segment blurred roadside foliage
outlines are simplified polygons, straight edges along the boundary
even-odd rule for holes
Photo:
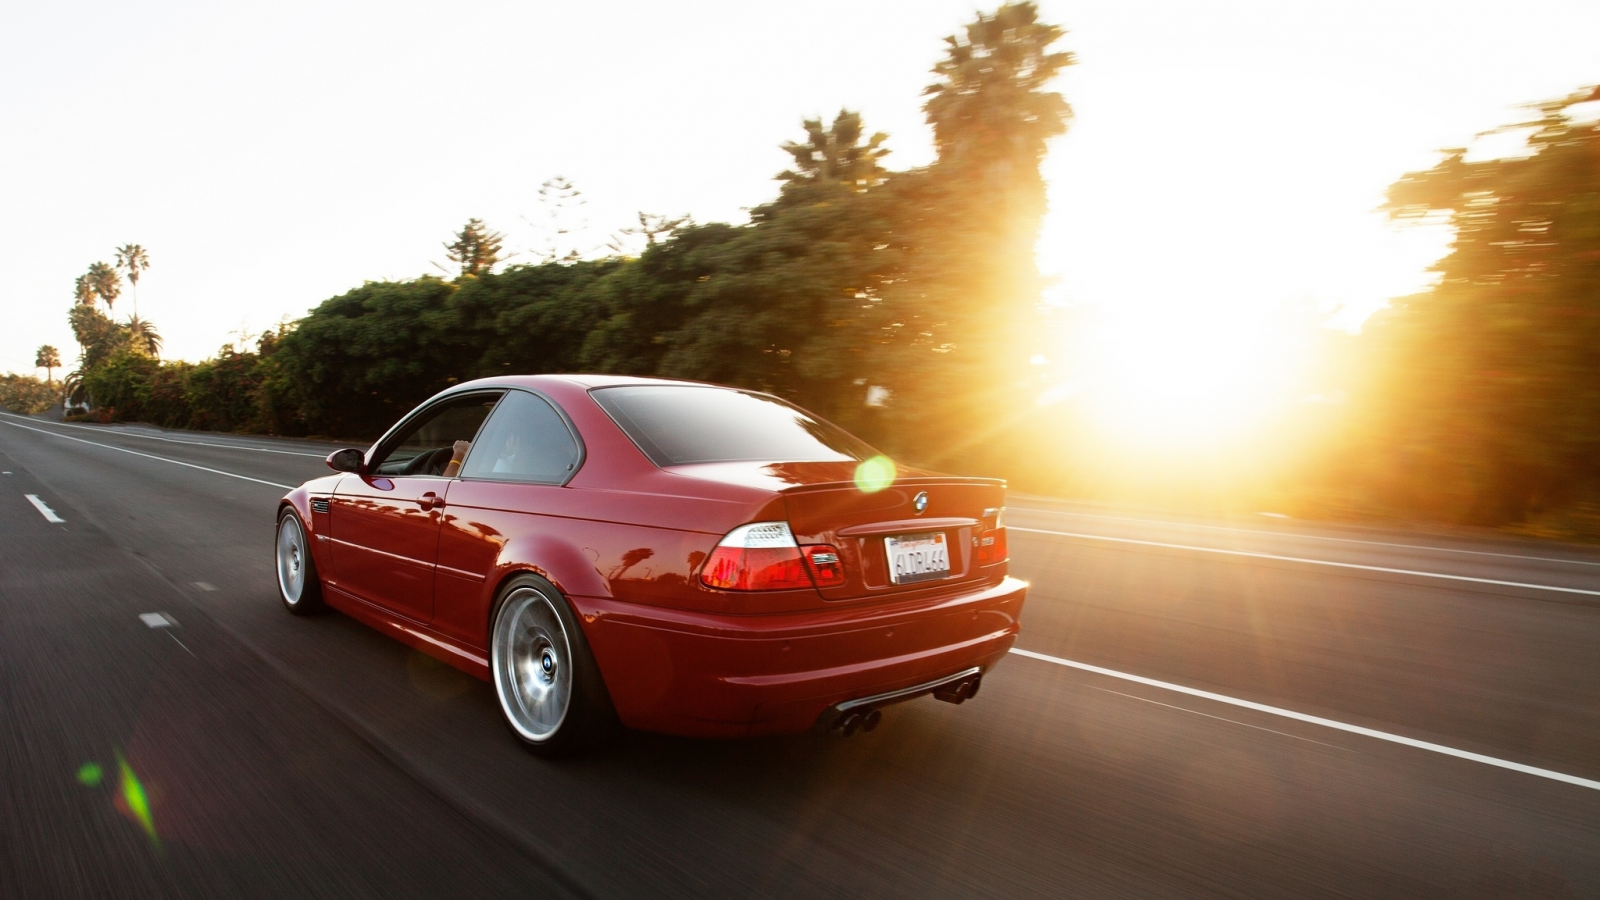
[[[1011,3],[978,18],[948,41],[923,104],[938,153],[930,166],[887,169],[888,140],[851,111],[802,122],[802,134],[779,146],[791,158],[774,199],[753,208],[745,226],[640,215],[640,255],[577,260],[571,252],[501,269],[498,236],[473,219],[450,247],[460,276],[368,283],[323,302],[302,319],[199,363],[162,363],[94,305],[98,282],[82,277],[70,317],[85,355],[68,388],[89,394],[101,419],[141,419],[170,426],[371,439],[422,399],[457,382],[492,375],[592,371],[706,380],[773,392],[827,416],[905,463],[1008,477],[1015,489],[1135,502],[1502,526],[1564,536],[1600,533],[1600,138],[1591,112],[1600,95],[1589,91],[1533,107],[1525,155],[1478,160],[1459,150],[1392,186],[1386,209],[1397,221],[1447,220],[1457,233],[1432,290],[1396,301],[1355,336],[1323,328],[1316,310],[1289,307],[1271,334],[1291,336],[1298,376],[1242,378],[1273,416],[1162,450],[1095,440],[1094,414],[1072,378],[1049,381],[1028,358],[1071,344],[1081,310],[1045,305],[1034,253],[1047,198],[1039,167],[1051,139],[1065,132],[1073,112],[1049,84],[1074,58],[1053,48],[1063,29],[1039,21],[1032,3]]]
[[[27,415],[37,414],[50,408],[60,396],[59,388],[35,377],[15,374],[0,375],[0,407],[12,412]]]
[[[1436,521],[1521,528],[1549,534],[1599,533],[1600,515],[1600,121],[1600,88],[1532,106],[1533,118],[1501,129],[1528,133],[1524,155],[1473,161],[1461,150],[1450,150],[1433,169],[1409,174],[1390,188],[1386,209],[1399,221],[1446,218],[1456,233],[1450,251],[1435,267],[1440,279],[1431,290],[1399,300],[1369,321],[1359,341],[1345,441],[1321,474],[1323,502]]]

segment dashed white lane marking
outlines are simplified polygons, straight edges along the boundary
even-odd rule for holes
[[[1598,561],[1481,551],[1426,545],[1281,532],[1194,523],[1186,523],[1089,513],[1011,506],[1014,511],[1137,523],[1179,528],[1201,529],[1282,538],[1422,550],[1432,552],[1526,560],[1586,566],[1600,566]],[[1276,513],[1260,513],[1265,516],[1278,517]]]
[[[195,587],[203,591],[210,592],[218,590],[216,586],[210,583],[202,581],[198,581],[193,583]]]
[[[1390,733],[1166,682],[1023,649],[1011,648],[1010,653],[1050,663],[1251,710],[1402,745],[1600,791],[1600,782],[1402,736]]]
[[[1077,539],[1109,542],[1287,562],[1447,580],[1600,597],[1600,590],[1594,590],[1534,583],[1517,582],[1417,570],[1403,569],[1248,551],[1124,538],[1101,535],[1026,528],[1008,524],[1009,530],[1069,537]]]
[[[166,613],[160,612],[139,614],[139,619],[151,629],[157,629],[162,630],[190,655],[195,656],[192,650],[178,638],[172,629],[179,627],[175,619]]]
[[[143,434],[134,431],[120,430],[115,433],[124,436],[173,443],[216,448],[301,456],[323,459],[327,454],[322,454],[247,446],[247,445],[182,440],[153,435]],[[86,430],[98,430],[89,427],[67,423],[51,423],[57,427],[68,428],[80,428]],[[12,414],[0,413],[11,418],[25,418]]]
[[[62,439],[73,441],[198,470],[233,478],[288,490],[293,486],[268,481],[169,458],[159,456],[112,445],[74,437],[5,420],[4,424]]]
[[[43,501],[37,495],[31,494],[24,494],[25,498],[38,510],[47,521],[51,523],[64,524],[65,520],[60,517]]]

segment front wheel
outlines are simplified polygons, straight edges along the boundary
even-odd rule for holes
[[[299,517],[292,508],[285,507],[278,519],[275,566],[281,601],[292,614],[304,615],[322,610],[321,585]]]
[[[582,632],[565,599],[553,585],[539,576],[525,575],[515,578],[502,589],[491,628],[491,674],[501,710],[509,728],[531,751],[554,757],[598,744],[615,732],[615,717],[603,681]]]

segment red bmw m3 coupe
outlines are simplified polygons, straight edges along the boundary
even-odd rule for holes
[[[530,748],[550,755],[589,745],[617,726],[704,738],[873,728],[883,706],[928,694],[958,704],[976,693],[983,675],[1004,656],[1017,635],[1027,584],[1008,577],[1003,482],[899,468],[847,432],[774,396],[705,384],[628,377],[565,375],[486,379],[455,386],[420,405],[367,450],[339,450],[326,460],[334,472],[290,491],[279,506],[275,550],[280,599],[294,614],[332,607],[492,684],[508,726]]]

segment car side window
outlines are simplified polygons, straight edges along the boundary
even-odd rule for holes
[[[500,392],[469,395],[447,401],[431,407],[384,443],[369,470],[375,474],[391,476],[423,475],[430,476],[452,476],[452,459],[459,465],[468,448],[456,448],[459,441],[469,446],[501,396]]]
[[[549,402],[539,396],[521,391],[510,391],[494,412],[465,462],[460,475],[467,478],[553,484],[564,483],[575,469],[581,457],[580,448],[565,421]]]

